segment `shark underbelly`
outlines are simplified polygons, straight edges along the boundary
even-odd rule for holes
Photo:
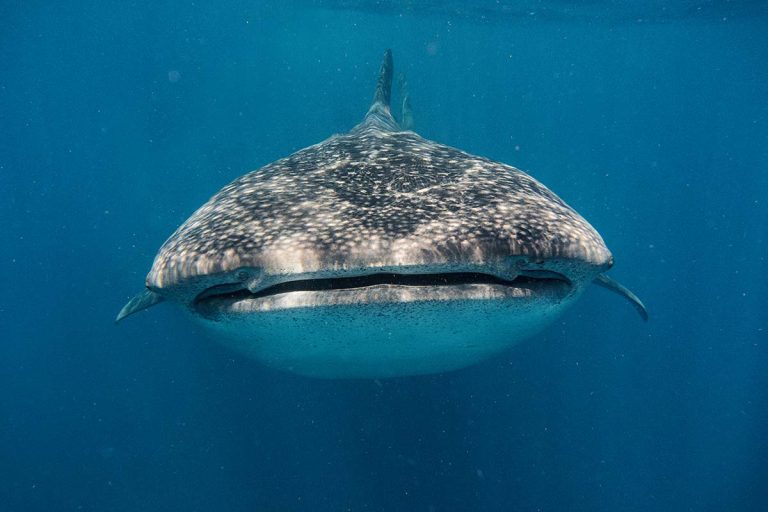
[[[404,301],[397,287],[383,287],[379,290],[367,290],[367,296],[375,296],[378,300],[352,302],[356,292],[334,291],[327,305],[318,305],[319,297],[306,297],[313,292],[297,292],[305,297],[274,296],[257,304],[229,304],[226,310],[203,315],[191,310],[195,319],[206,327],[216,339],[237,351],[275,368],[313,377],[338,378],[373,378],[435,373],[463,368],[486,359],[535,334],[548,325],[580,296],[583,288],[572,289],[566,294],[537,294],[515,293],[487,286],[464,292],[465,298],[446,297],[445,290],[431,298]],[[313,301],[313,307],[301,306],[307,301]],[[388,294],[397,300],[386,300]]]

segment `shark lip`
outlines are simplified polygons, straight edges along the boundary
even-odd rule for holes
[[[574,284],[565,275],[550,271],[531,271],[522,273],[513,279],[504,279],[494,275],[477,272],[450,272],[417,274],[375,273],[357,276],[291,280],[282,282],[254,292],[237,284],[225,284],[209,287],[197,296],[191,305],[196,312],[207,317],[226,312],[252,312],[300,307],[313,307],[360,303],[411,302],[427,300],[449,300],[490,299],[547,297],[556,300],[562,299],[569,294]]]

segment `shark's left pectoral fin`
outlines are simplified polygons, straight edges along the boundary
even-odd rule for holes
[[[115,323],[119,322],[124,318],[132,314],[155,305],[163,301],[164,297],[159,294],[148,289],[146,289],[129,300],[129,301],[120,311],[115,319]]]
[[[624,297],[629,300],[638,312],[644,321],[648,321],[648,314],[645,306],[641,300],[631,291],[621,284],[604,274],[599,274],[593,281],[595,284],[612,291]]]

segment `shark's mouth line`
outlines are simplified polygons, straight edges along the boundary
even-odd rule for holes
[[[196,308],[203,309],[210,303],[223,301],[234,302],[250,299],[263,299],[272,296],[294,292],[327,292],[369,288],[379,286],[412,287],[458,287],[464,285],[491,285],[504,287],[537,289],[546,288],[571,289],[572,283],[568,278],[560,273],[549,271],[532,271],[527,274],[522,274],[510,280],[490,274],[469,272],[418,274],[378,273],[346,277],[339,277],[293,280],[279,283],[255,292],[252,292],[239,283],[218,285],[208,288],[198,295],[193,303]]]

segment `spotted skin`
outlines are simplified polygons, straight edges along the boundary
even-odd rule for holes
[[[538,181],[512,167],[424,139],[412,131],[385,131],[373,126],[334,137],[245,175],[225,187],[183,224],[160,249],[146,283],[152,288],[172,287],[196,276],[232,271],[240,267],[257,267],[267,273],[280,274],[439,264],[463,265],[523,255],[538,260],[557,258],[576,259],[601,268],[610,262],[611,256],[599,234],[577,213]]]

